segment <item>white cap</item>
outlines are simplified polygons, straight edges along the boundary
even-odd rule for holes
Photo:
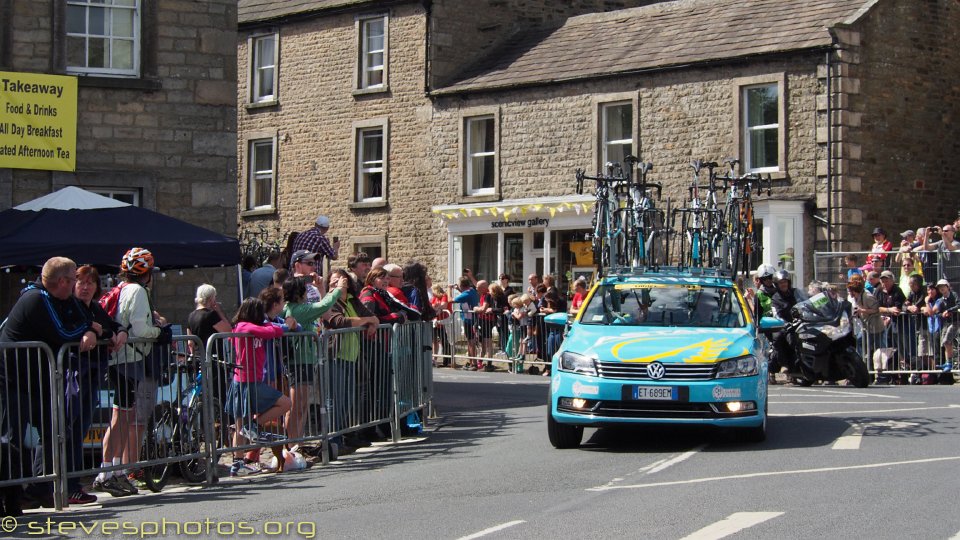
[[[328,217],[324,215],[320,215],[316,220],[316,224],[321,227],[326,228],[330,227],[330,221]]]

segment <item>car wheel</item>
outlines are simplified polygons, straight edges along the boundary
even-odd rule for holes
[[[548,407],[548,418],[547,420],[549,440],[554,447],[558,449],[567,449],[579,447],[581,443],[583,434],[583,427],[564,424],[555,421]]]
[[[758,426],[746,428],[742,428],[741,434],[743,439],[748,442],[755,443],[763,442],[766,438],[767,432],[767,415],[768,407],[765,399],[764,410],[764,415],[762,423]]]

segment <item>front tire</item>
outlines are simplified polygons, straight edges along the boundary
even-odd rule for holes
[[[866,365],[862,360],[859,355],[860,354],[852,353],[844,356],[839,367],[843,378],[848,379],[856,388],[867,388],[869,384],[869,374]]]
[[[581,443],[583,434],[583,427],[564,424],[557,422],[548,408],[548,413],[547,424],[549,440],[556,449],[567,449],[579,447]]]

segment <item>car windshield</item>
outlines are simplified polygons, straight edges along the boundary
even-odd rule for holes
[[[740,300],[731,287],[672,283],[668,284],[599,284],[580,320],[581,324],[636,326],[668,326],[726,328],[738,328],[746,325]]]

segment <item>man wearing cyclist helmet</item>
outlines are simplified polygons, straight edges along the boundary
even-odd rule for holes
[[[772,298],[776,291],[773,280],[776,269],[771,265],[767,264],[763,264],[758,267],[755,277],[757,286],[757,292],[755,300],[754,312],[758,318],[772,315],[772,307],[771,309]]]
[[[155,403],[157,387],[156,374],[147,370],[146,361],[152,356],[152,343],[129,343],[115,352],[109,360],[108,378],[114,391],[112,418],[103,440],[103,467],[138,461],[144,427]],[[135,247],[127,251],[122,258],[120,268],[121,286],[114,320],[127,330],[129,338],[157,339],[161,334],[161,328],[167,322],[153,310],[147,287],[151,284],[154,261],[152,253],[147,249]],[[95,490],[121,496],[137,493],[137,489],[126,476],[126,469],[99,473],[92,486]]]

